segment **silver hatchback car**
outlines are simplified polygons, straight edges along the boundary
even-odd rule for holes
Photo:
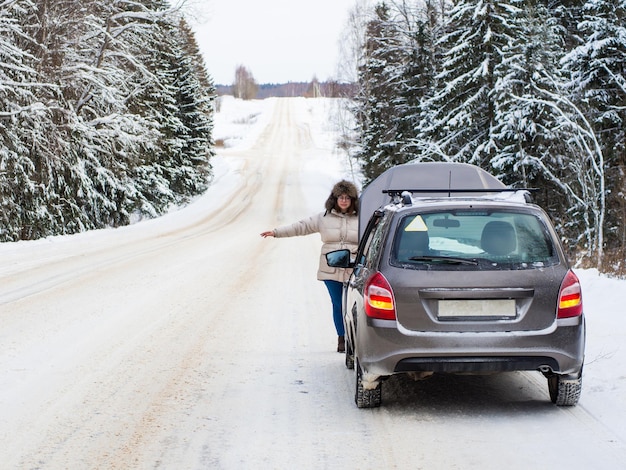
[[[491,175],[472,165],[441,163],[404,164],[388,170],[367,186],[361,196],[360,242],[355,261],[346,249],[330,253],[326,257],[330,266],[355,268],[344,290],[344,321],[346,328],[346,367],[355,369],[355,402],[360,409],[380,406],[383,380],[398,373],[486,373],[535,369],[546,376],[551,400],[558,405],[576,405],[581,394],[585,339],[585,326],[580,283],[567,261],[557,235],[546,213],[538,206],[529,202],[529,191],[509,189]]]

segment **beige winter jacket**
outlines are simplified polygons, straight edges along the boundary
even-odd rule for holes
[[[350,249],[354,256],[358,243],[358,218],[356,214],[342,214],[333,210],[327,213],[323,212],[290,225],[277,228],[273,230],[274,236],[278,238],[308,235],[314,233],[320,233],[323,244],[321,251],[317,276],[317,280],[333,280],[343,282],[347,281],[351,272],[351,269],[333,268],[328,266],[325,256],[328,252],[345,248]]]

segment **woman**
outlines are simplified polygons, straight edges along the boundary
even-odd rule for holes
[[[358,194],[356,186],[349,181],[343,180],[335,184],[325,203],[325,211],[290,225],[285,226],[261,233],[262,237],[273,237],[277,238],[308,235],[314,233],[320,233],[323,244],[320,257],[317,279],[324,282],[330,295],[333,309],[333,318],[338,338],[337,352],[345,352],[344,329],[342,313],[342,295],[343,283],[348,280],[351,270],[347,269],[329,267],[325,258],[325,254],[331,251],[347,248],[354,254],[357,248],[358,240]]]

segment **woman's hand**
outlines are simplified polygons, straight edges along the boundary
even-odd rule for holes
[[[268,237],[272,237],[274,236],[274,232],[272,231],[264,231],[266,232],[262,232],[261,235],[264,238]]]

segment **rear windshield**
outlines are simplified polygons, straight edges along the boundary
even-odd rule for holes
[[[559,262],[558,256],[546,226],[538,216],[526,213],[496,210],[483,210],[465,209],[456,211],[415,213],[404,217],[400,222],[394,240],[392,252],[392,264],[421,269],[532,269],[553,265]]]

